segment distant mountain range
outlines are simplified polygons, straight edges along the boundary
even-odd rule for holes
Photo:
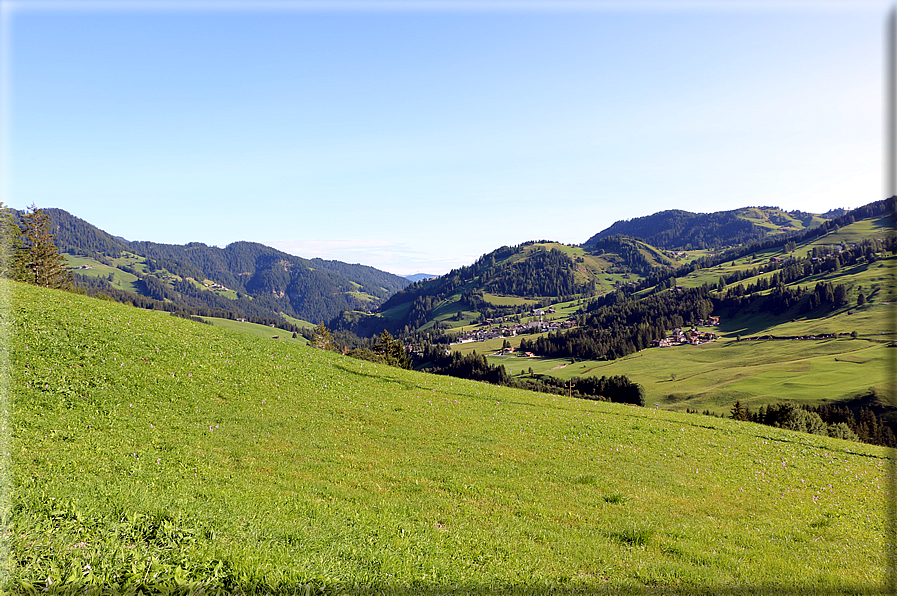
[[[429,279],[433,279],[439,277],[438,275],[432,274],[419,273],[403,277],[411,282],[415,282],[424,280]]]
[[[749,251],[763,251],[773,247],[782,247],[789,241],[803,242],[859,219],[878,217],[888,209],[886,200],[852,211],[834,210],[822,215],[795,211],[785,212],[775,207],[752,207],[708,214],[697,214],[679,210],[670,210],[631,220],[617,222],[579,247],[547,241],[526,242],[518,246],[505,246],[484,255],[470,266],[462,267],[436,279],[417,281],[393,295],[374,312],[344,311],[329,324],[335,329],[349,331],[361,336],[369,336],[385,329],[398,334],[437,332],[441,330],[457,332],[483,321],[512,317],[517,320],[549,305],[608,297],[621,301],[630,293],[655,287],[654,293],[667,289],[677,276],[687,276],[700,269],[719,266]]]
[[[116,299],[146,306],[213,316],[247,316],[256,320],[278,319],[299,325],[322,322],[363,335],[378,333],[385,328],[398,332],[457,327],[484,317],[521,313],[533,305],[612,293],[647,278],[660,279],[697,258],[682,251],[712,250],[792,236],[845,216],[844,209],[815,214],[769,207],[750,207],[701,215],[676,209],[615,223],[577,247],[547,241],[527,242],[515,247],[505,246],[480,257],[475,263],[441,276],[419,273],[405,278],[362,265],[293,256],[262,244],[239,241],[220,249],[196,242],[180,245],[126,240],[108,233],[60,209],[46,209],[56,227],[56,242],[75,269],[77,284],[90,293],[104,293]]]
[[[46,209],[56,227],[56,242],[60,251],[67,254],[74,265],[82,268],[75,271],[82,283],[95,291],[122,291],[199,310],[232,311],[256,317],[290,317],[314,323],[330,320],[344,310],[375,308],[390,296],[411,283],[405,278],[367,266],[319,259],[303,259],[257,243],[236,241],[224,248],[211,247],[197,242],[181,245],[128,241],[110,234],[60,209]]]

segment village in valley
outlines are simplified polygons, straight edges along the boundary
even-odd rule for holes
[[[519,335],[558,331],[572,328],[578,325],[575,315],[565,319],[545,319],[549,315],[557,314],[554,306],[547,309],[533,309],[530,314],[539,319],[526,322],[519,321],[517,317],[486,318],[481,326],[459,333],[452,345],[458,345],[489,340],[515,337]],[[697,327],[714,327],[720,325],[720,317],[712,316],[706,319],[694,321],[688,329],[678,328],[666,331],[666,338],[653,340],[651,347],[663,348],[684,345],[700,345],[718,339],[718,334],[708,331],[701,331]],[[521,352],[506,343],[495,355],[515,355],[521,357],[536,357],[533,352]]]

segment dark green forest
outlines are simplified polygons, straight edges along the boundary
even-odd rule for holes
[[[61,252],[90,257],[106,264],[128,252],[146,258],[148,276],[124,265],[119,267],[140,277],[140,291],[143,296],[160,301],[172,301],[189,310],[229,310],[248,317],[280,317],[281,313],[312,322],[329,321],[344,311],[374,308],[391,295],[409,284],[407,279],[366,266],[319,259],[308,260],[253,242],[235,242],[222,249],[195,242],[184,245],[172,245],[141,241],[128,241],[115,237],[60,209],[46,209],[56,229],[56,244]],[[228,300],[184,281],[171,284],[159,277],[163,271],[185,279],[212,280],[238,293],[238,300]],[[82,275],[76,282],[87,291],[101,290],[108,296],[120,296],[111,286],[88,282]],[[126,300],[137,304],[141,299],[124,296]]]
[[[682,210],[667,210],[650,215],[617,222],[592,237],[582,245],[586,247],[595,246],[601,239],[616,235],[624,235],[640,239],[651,245],[671,250],[711,249],[751,243],[765,239],[771,230],[738,216],[740,210],[725,211],[710,213],[694,213]],[[795,211],[788,214],[808,224],[813,215]],[[831,211],[821,216],[829,219],[842,215],[844,209]],[[760,209],[770,210],[777,209],[772,207],[761,207]],[[776,216],[774,212],[770,217],[775,222]],[[788,224],[784,219],[779,223]]]

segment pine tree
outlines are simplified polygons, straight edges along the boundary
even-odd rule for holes
[[[14,258],[21,244],[21,231],[17,224],[13,215],[13,211],[0,201],[0,276],[5,277],[15,277],[14,272]]]
[[[740,400],[738,400],[731,409],[730,414],[730,418],[734,420],[743,421],[750,421],[751,417],[749,411],[741,406]]]
[[[322,322],[315,328],[311,342],[311,346],[317,348],[325,350],[335,350],[336,348],[334,340],[331,332]]]
[[[406,369],[410,369],[412,364],[411,359],[400,340],[394,338],[385,329],[379,338],[373,348],[373,352],[378,355],[381,361],[388,365]]]
[[[55,235],[52,231],[52,223],[48,214],[32,205],[22,217],[20,226],[21,234],[21,242],[15,249],[12,266],[12,275],[16,279],[47,288],[66,289],[71,287],[72,275],[64,257],[55,245]]]

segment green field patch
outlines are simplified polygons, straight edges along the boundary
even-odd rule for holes
[[[258,337],[274,339],[306,345],[308,342],[303,336],[299,335],[295,338],[292,337],[293,332],[279,328],[253,323],[214,317],[200,317],[218,327],[249,334]]]
[[[834,245],[843,243],[848,245],[859,242],[864,239],[875,237],[882,239],[889,235],[893,235],[893,231],[886,217],[862,220],[840,228],[836,231],[832,230],[824,235],[798,247],[798,251],[806,251],[814,247],[830,247]]]
[[[413,303],[409,302],[404,302],[380,312],[381,317],[391,320],[404,320],[407,316]]]
[[[123,271],[113,266],[107,265],[89,257],[84,257],[68,254],[64,254],[68,266],[72,268],[74,273],[90,277],[98,277],[106,279],[113,287],[127,292],[140,293],[139,278],[135,275],[131,273]]]
[[[316,327],[316,324],[282,313],[279,315],[292,324],[302,328],[312,328]]]
[[[349,292],[348,295],[353,297],[363,302],[372,303],[376,303],[380,300],[374,296],[364,292]]]
[[[535,304],[536,300],[528,300],[522,297],[510,296],[502,296],[488,293],[484,293],[483,298],[487,303],[498,306],[522,306]]]

